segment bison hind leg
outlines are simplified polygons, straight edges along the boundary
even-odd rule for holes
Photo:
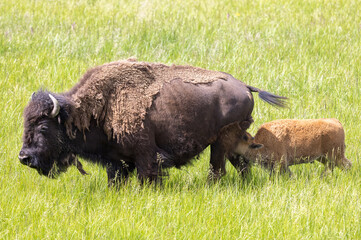
[[[210,168],[208,176],[209,180],[215,180],[215,181],[219,179],[224,175],[226,174],[225,161],[225,154],[226,152],[219,139],[217,139],[217,141],[212,144],[211,145],[210,167]]]

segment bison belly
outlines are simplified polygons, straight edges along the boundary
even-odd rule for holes
[[[186,164],[192,158],[198,154],[210,144],[215,141],[221,128],[233,122],[247,120],[251,118],[251,113],[253,109],[253,98],[247,87],[241,81],[231,79],[229,80],[219,80],[209,84],[199,84],[185,83],[179,80],[174,80],[170,83],[165,85],[153,103],[148,115],[151,123],[154,127],[155,139],[157,145],[163,152],[163,156],[170,166],[180,166]]]

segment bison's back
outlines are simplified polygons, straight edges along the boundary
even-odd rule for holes
[[[79,129],[83,131],[89,128],[91,119],[95,119],[98,123],[103,122],[105,132],[107,136],[118,140],[127,135],[134,135],[144,129],[144,121],[148,110],[164,85],[168,84],[175,80],[191,84],[195,87],[199,85],[209,85],[215,82],[222,81],[226,81],[234,78],[225,73],[189,66],[179,66],[175,65],[169,66],[159,63],[138,62],[132,59],[131,60],[112,62],[94,68],[87,71],[77,85],[65,94],[73,101],[76,107],[75,119],[70,119],[67,125],[73,124]]]

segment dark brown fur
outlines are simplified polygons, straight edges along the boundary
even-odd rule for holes
[[[60,113],[54,117],[50,114],[54,106],[48,92],[40,91],[35,94],[24,112],[24,125],[23,146],[19,156],[22,163],[36,169],[42,174],[52,176],[64,171],[71,165],[77,166],[80,172],[84,173],[74,156],[79,156],[91,161],[103,164],[107,169],[109,183],[111,184],[137,169],[139,178],[153,180],[162,175],[161,168],[182,167],[209,145],[211,145],[211,166],[213,176],[217,176],[224,167],[224,156],[227,150],[219,141],[220,129],[233,123],[238,123],[246,130],[252,122],[253,99],[251,91],[259,92],[262,99],[272,104],[283,106],[283,98],[244,84],[228,74],[186,66],[168,66],[159,64],[130,61],[121,61],[103,65],[88,71],[74,88],[63,94],[50,93],[60,104]]]

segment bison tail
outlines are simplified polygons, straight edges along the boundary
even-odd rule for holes
[[[281,107],[287,107],[287,100],[288,98],[286,97],[275,95],[266,91],[261,90],[257,88],[251,86],[247,86],[250,91],[253,92],[257,92],[259,93],[259,97],[264,101],[274,106]]]

